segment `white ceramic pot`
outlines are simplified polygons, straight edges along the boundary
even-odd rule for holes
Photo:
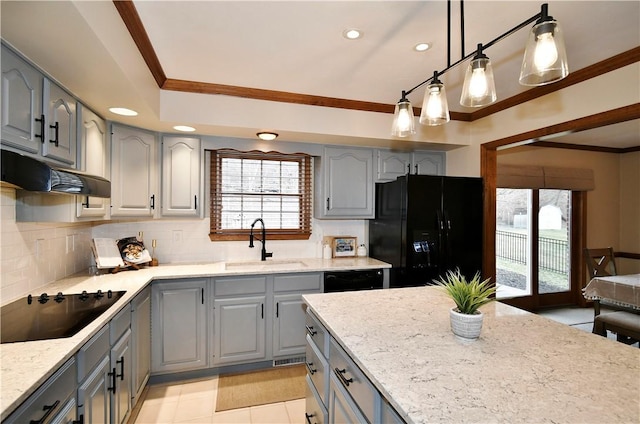
[[[479,336],[482,328],[483,320],[483,314],[479,311],[475,314],[471,315],[459,313],[456,307],[450,309],[450,319],[452,332],[456,335],[466,339],[477,339]]]

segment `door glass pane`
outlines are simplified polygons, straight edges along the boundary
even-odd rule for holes
[[[531,231],[532,191],[527,189],[507,189],[497,188],[496,223],[496,272],[497,298],[510,298],[531,295]]]
[[[540,198],[539,203],[538,221],[539,223],[538,252],[539,294],[570,291],[570,243],[569,243],[571,192],[566,190],[560,190],[540,189],[539,194]]]

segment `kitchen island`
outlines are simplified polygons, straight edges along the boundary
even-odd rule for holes
[[[100,275],[90,276],[85,273],[72,276],[53,282],[32,293],[35,297],[44,291],[51,295],[61,291],[65,294],[102,291],[127,291],[117,302],[101,315],[73,336],[64,338],[0,344],[0,419],[4,419],[32,394],[86,343],[107,324],[143,290],[150,284],[156,281],[160,282],[178,278],[225,277],[264,274],[283,274],[334,271],[360,269],[375,269],[390,268],[389,264],[367,257],[333,259],[303,258],[246,262],[223,262],[188,264],[171,264],[154,267],[147,267],[134,271],[124,271],[114,274],[105,273]]]
[[[445,422],[477,422],[632,423],[640,422],[640,349],[626,345],[496,302],[483,306],[484,324],[480,338],[475,341],[466,341],[451,334],[448,312],[454,303],[435,286],[371,291],[304,295],[303,299],[310,310],[361,370],[402,419],[410,423]]]

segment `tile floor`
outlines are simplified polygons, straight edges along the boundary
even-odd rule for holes
[[[290,423],[301,424],[305,423],[305,403],[303,399],[219,412],[215,412],[217,393],[218,376],[212,378],[168,384],[154,385],[150,386],[145,400],[136,419],[134,424],[162,424],[185,423],[197,424],[219,423],[264,424],[269,423],[286,424]]]
[[[279,424],[296,423],[305,424],[305,403],[304,399],[219,412],[215,412],[218,378],[216,376],[206,379],[169,384],[150,386],[145,400],[136,419],[134,424],[213,423],[239,423],[244,424],[275,423]],[[575,327],[584,331],[591,332],[593,323],[593,308],[559,308],[541,311],[539,314],[559,322]],[[608,336],[615,341],[615,335]]]

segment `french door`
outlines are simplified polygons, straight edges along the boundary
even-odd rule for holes
[[[572,262],[579,264],[578,249],[572,246],[573,234],[580,226],[572,207],[575,203],[574,194],[568,190],[538,189],[511,189],[497,188],[496,208],[496,274],[497,298],[506,303],[528,310],[534,311],[543,307],[577,304],[579,273],[572,272]]]

